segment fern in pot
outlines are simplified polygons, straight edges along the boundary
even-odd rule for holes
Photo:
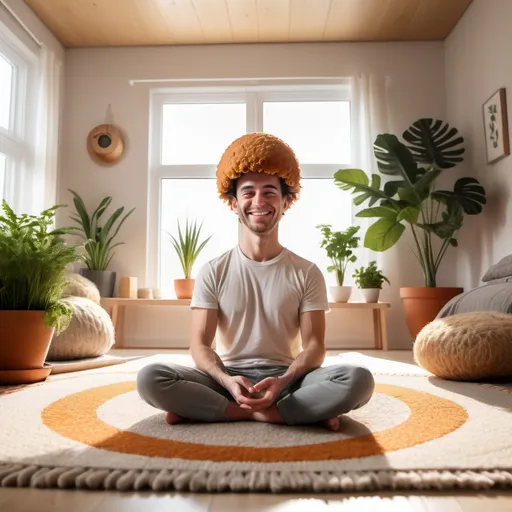
[[[135,208],[133,208],[123,216],[125,208],[121,207],[115,210],[106,221],[102,223],[102,217],[112,201],[112,197],[108,196],[103,199],[90,215],[82,199],[75,191],[68,189],[72,193],[76,214],[70,217],[79,225],[74,229],[80,232],[84,242],[86,268],[80,270],[81,275],[93,282],[98,288],[101,297],[113,297],[116,280],[116,272],[108,269],[110,263],[114,255],[114,248],[124,243],[122,242],[113,243],[124,223]]]
[[[354,271],[353,276],[356,284],[361,290],[366,302],[369,303],[374,303],[378,302],[380,291],[384,282],[390,283],[387,277],[385,277],[381,270],[377,268],[376,261],[372,261],[367,267],[362,266]]]
[[[184,278],[174,280],[174,286],[177,299],[188,299],[192,298],[195,282],[192,278],[192,273],[193,267],[200,253],[213,235],[200,242],[199,238],[201,234],[202,224],[198,225],[197,221],[189,222],[188,218],[185,224],[185,228],[183,231],[178,220],[178,236],[176,237],[168,232],[168,234],[178,257],[184,274]]]
[[[82,260],[78,245],[68,245],[62,237],[72,232],[74,228],[53,229],[56,210],[62,206],[57,205],[36,215],[17,215],[4,199],[0,216],[0,383],[27,383],[45,379],[52,368],[44,365],[54,332],[59,333],[68,327],[73,310],[62,298],[63,292],[68,283],[67,266]]]
[[[354,263],[357,259],[353,252],[353,250],[358,248],[360,239],[356,235],[360,228],[359,226],[351,226],[343,231],[332,231],[331,225],[320,224],[322,225],[315,226],[321,231],[323,238],[321,245],[325,250],[332,263],[326,270],[334,273],[337,285],[329,287],[330,294],[334,302],[348,302],[352,291],[352,287],[344,285],[347,267],[349,263]]]

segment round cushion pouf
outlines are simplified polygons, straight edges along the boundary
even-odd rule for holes
[[[512,315],[489,311],[476,312],[459,314],[435,320],[426,325],[417,336],[414,346],[414,359],[420,366],[441,378],[453,380],[469,380],[496,379],[512,375]]]
[[[89,299],[81,297],[70,297],[65,300],[73,307],[73,314],[69,327],[58,335],[54,335],[52,340],[47,358],[50,361],[79,359],[99,356],[108,352],[113,345],[115,338],[114,327],[110,317],[102,307]]]
[[[83,297],[87,298],[99,304],[100,302],[100,294],[98,288],[93,282],[79,274],[73,273],[67,276],[69,283],[64,290],[63,297],[71,297],[69,296]]]

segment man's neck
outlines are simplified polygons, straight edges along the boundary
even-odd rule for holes
[[[278,256],[283,251],[283,246],[278,242],[277,237],[272,234],[268,236],[258,236],[251,233],[243,233],[240,240],[240,248],[244,255],[250,259],[259,262],[268,261]]]

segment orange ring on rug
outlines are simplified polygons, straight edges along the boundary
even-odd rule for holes
[[[207,445],[155,438],[122,430],[107,424],[97,417],[97,409],[110,399],[136,389],[136,382],[122,382],[90,389],[67,396],[47,406],[41,413],[43,423],[58,434],[88,446],[119,453],[155,457],[193,460],[251,462],[269,462],[338,460],[368,457],[407,448],[445,436],[460,427],[467,421],[468,415],[463,407],[449,400],[421,391],[385,384],[376,384],[376,391],[393,397],[401,401],[409,407],[411,414],[405,422],[384,431],[353,438],[315,444],[283,447],[248,447]]]

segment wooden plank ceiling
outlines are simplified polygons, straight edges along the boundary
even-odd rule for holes
[[[472,0],[24,0],[62,43],[66,47],[131,46],[161,45],[290,42],[371,41],[417,41],[444,40],[456,24]]]

